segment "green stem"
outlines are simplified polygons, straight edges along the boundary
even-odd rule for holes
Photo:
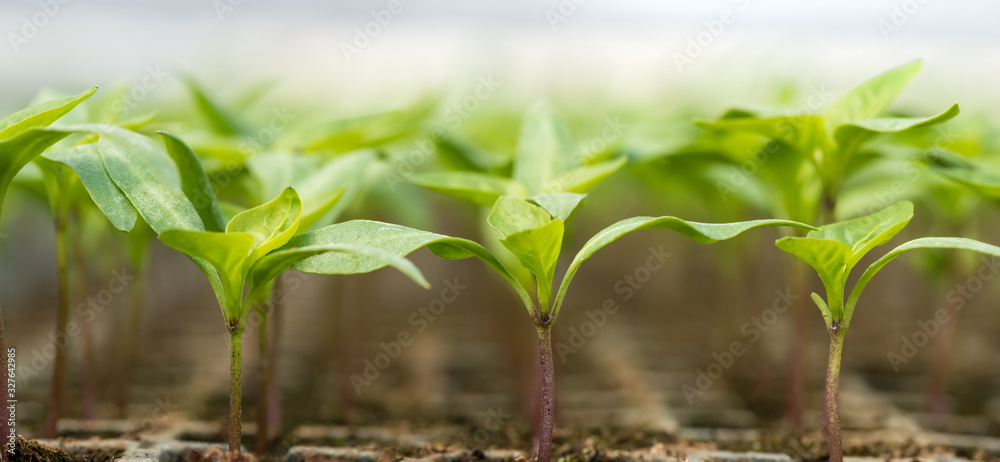
[[[56,211],[55,223],[58,291],[58,312],[57,317],[56,352],[51,389],[50,404],[42,434],[42,438],[52,438],[56,436],[58,420],[61,414],[63,391],[63,387],[66,365],[66,351],[70,340],[67,328],[70,309],[70,304],[68,288],[68,264],[67,225],[68,211],[62,207],[58,207]]]
[[[846,332],[846,326],[839,329],[830,330],[830,346],[826,384],[825,407],[826,420],[825,425],[827,431],[828,443],[830,453],[829,462],[843,462],[843,451],[841,433],[841,426],[839,410],[839,379],[841,367],[841,360]]]
[[[127,328],[125,332],[120,332],[121,336],[125,338],[125,347],[118,365],[115,380],[115,405],[118,418],[125,418],[127,414],[129,384],[137,346],[140,335],[142,314],[145,297],[145,276],[144,265],[140,263],[132,268],[137,274],[130,291],[130,300],[128,310],[128,317]]]
[[[267,299],[263,299],[256,303],[257,312],[259,316],[257,329],[258,333],[258,345],[259,349],[257,377],[258,381],[256,415],[256,426],[255,453],[260,456],[266,453],[268,440],[268,404],[267,400],[270,375],[268,331]]]
[[[803,419],[805,379],[805,370],[806,348],[808,344],[808,326],[809,297],[800,296],[793,306],[795,328],[793,346],[790,359],[789,378],[788,415],[794,432],[800,432],[803,427]],[[805,266],[800,260],[789,260],[793,284],[797,294],[804,294],[809,293],[809,284]]]
[[[241,380],[242,366],[242,340],[243,328],[232,327],[229,329],[230,337],[229,345],[231,354],[230,367],[230,386],[229,439],[228,444],[230,454],[239,457],[241,452],[242,422],[242,384]]]
[[[553,429],[554,425],[555,395],[554,366],[551,341],[552,325],[550,320],[546,323],[536,323],[539,367],[541,382],[541,418],[538,436],[538,462],[549,462],[551,458]]]

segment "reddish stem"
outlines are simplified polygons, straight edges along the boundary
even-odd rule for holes
[[[554,428],[555,396],[555,377],[551,338],[551,323],[538,323],[536,327],[537,332],[539,369],[541,381],[541,416],[538,431],[538,462],[547,462],[551,461],[553,426]]]

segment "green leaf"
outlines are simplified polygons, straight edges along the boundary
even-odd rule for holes
[[[244,133],[246,130],[241,121],[234,115],[211,99],[193,79],[184,79],[186,85],[190,91],[194,99],[197,110],[204,117],[212,131],[218,135],[227,136],[231,136]]]
[[[135,226],[139,215],[126,196],[111,179],[106,171],[96,144],[85,144],[71,148],[55,151],[43,156],[55,162],[61,163],[71,168],[84,186],[93,201],[115,228],[124,231],[131,231]]]
[[[580,250],[570,264],[564,276],[555,300],[553,317],[557,316],[568,288],[580,266],[602,248],[621,237],[635,231],[647,229],[668,229],[673,230],[701,244],[709,244],[732,238],[748,230],[763,227],[786,226],[805,229],[817,229],[812,226],[792,221],[771,219],[729,223],[702,223],[687,221],[676,217],[665,216],[661,217],[635,217],[622,220],[604,229],[593,236]]]
[[[878,271],[891,261],[908,251],[918,249],[948,249],[969,250],[989,255],[1000,257],[1000,247],[965,238],[939,237],[929,237],[916,239],[905,243],[897,247],[870,265],[865,271],[852,290],[846,306],[844,322],[844,328],[848,327],[859,299],[864,289]]]
[[[303,209],[308,211],[303,214],[299,225],[299,229],[310,229],[320,223],[327,224],[326,222],[335,220],[324,218],[332,213],[331,212],[341,201],[347,188],[341,187],[329,195],[326,203],[317,205],[307,205],[303,201]]]
[[[986,198],[994,200],[1000,198],[1000,174],[988,167],[979,163],[975,163],[955,153],[941,149],[936,149],[924,154],[924,161],[928,163],[933,171],[947,178],[968,188]]]
[[[844,293],[848,276],[859,260],[872,249],[887,242],[908,224],[913,214],[912,203],[904,201],[893,205],[871,215],[827,225],[820,230],[811,231],[804,237],[785,237],[775,242],[777,246],[813,267],[823,282],[832,319],[837,322],[843,320]]]
[[[590,189],[598,183],[617,171],[627,163],[627,157],[620,157],[615,159],[578,167],[560,175],[552,181],[548,182],[545,188],[545,192],[571,192],[582,193]]]
[[[166,187],[177,192],[181,192],[181,182],[176,166],[169,155],[163,147],[145,135],[110,124],[78,124],[62,127],[63,129],[89,133],[98,135],[105,144],[115,144],[135,158],[134,162],[140,165],[160,183]]]
[[[712,122],[701,121],[696,123],[700,128],[733,132],[744,132],[753,133],[769,139],[777,140],[791,147],[801,154],[810,155],[817,149],[824,149],[829,147],[828,137],[823,118],[816,115],[793,115],[762,118],[753,118],[747,117],[722,119]]]
[[[541,227],[547,225],[552,221],[552,217],[545,209],[526,200],[510,196],[503,196],[497,200],[487,220],[492,227],[504,237],[517,233]]]
[[[205,229],[195,208],[187,198],[163,184],[149,171],[136,155],[111,138],[102,137],[97,144],[105,170],[114,183],[125,195],[133,206],[154,231],[158,233],[172,229],[200,231]]]
[[[179,171],[182,191],[195,208],[207,231],[223,232],[226,225],[215,194],[207,175],[194,151],[179,138],[172,134],[161,130],[159,134],[163,137],[167,153],[171,156]]]
[[[64,219],[67,217],[72,196],[72,190],[76,179],[72,169],[64,164],[50,160],[42,156],[37,156],[34,161],[42,171],[46,192],[50,207],[57,219]]]
[[[73,132],[49,128],[42,128],[36,127],[22,131],[13,137],[0,140],[0,208],[2,208],[2,202],[11,183],[18,172],[34,159],[50,147]]]
[[[258,290],[265,287],[267,283],[306,258],[333,252],[340,253],[344,258],[359,257],[372,261],[380,261],[385,266],[390,266],[394,267],[420,285],[426,288],[431,287],[417,267],[410,261],[393,253],[380,249],[347,244],[329,244],[303,247],[286,248],[267,254],[254,264],[251,270],[251,288]],[[251,291],[250,298],[254,296]]]
[[[96,92],[97,86],[78,95],[50,101],[24,109],[0,120],[0,141],[8,140],[32,128],[48,126],[69,112]]]
[[[821,312],[821,313],[828,327],[833,325],[833,316],[830,309],[826,303],[820,295],[814,292],[811,293],[811,298],[817,306]]]
[[[586,198],[586,194],[566,193],[549,193],[532,196],[528,200],[544,209],[550,215],[565,222],[572,213],[582,202]]]
[[[882,118],[868,119],[838,126],[835,131],[835,138],[841,150],[849,155],[859,151],[862,145],[868,141],[880,135],[890,133],[900,133],[936,125],[947,121],[958,115],[960,111],[957,102],[943,112],[933,116],[924,118]]]
[[[537,194],[550,191],[548,185],[565,173],[575,167],[574,160],[574,147],[571,135],[565,123],[549,104],[540,104],[533,107],[527,114],[523,123],[514,162],[513,179],[526,187],[529,194]]]
[[[221,287],[213,286],[226,320],[231,323],[240,318],[242,306],[244,282],[247,272],[247,259],[256,242],[254,236],[246,233],[230,233],[178,230],[161,231],[158,237],[166,245],[179,251],[192,258],[210,280],[217,277]],[[204,263],[209,264],[212,271]]]
[[[484,206],[492,206],[500,196],[525,196],[527,192],[524,186],[517,182],[509,179],[483,173],[469,172],[440,172],[436,173],[415,174],[411,178],[411,182],[427,188]]]
[[[873,118],[883,113],[922,68],[921,61],[915,61],[890,70],[865,82],[847,93],[832,104],[824,111],[824,115],[831,129],[849,123]]]
[[[517,280],[490,252],[475,242],[397,225],[365,220],[355,220],[336,224],[294,236],[281,250],[302,247],[342,244],[376,248],[403,257],[422,247],[427,247],[440,258],[450,259],[479,258],[499,274],[517,293],[530,315],[535,315],[534,304],[530,296]],[[371,272],[387,265],[383,259],[347,255],[340,253],[325,253],[304,260],[294,266],[296,270],[309,273],[328,274],[355,274]]]
[[[286,244],[297,231],[302,213],[302,204],[294,188],[289,187],[284,189],[280,195],[271,201],[235,215],[226,227],[226,233],[246,233],[253,237],[252,253],[248,256],[248,263],[252,265],[257,260],[267,253]]]

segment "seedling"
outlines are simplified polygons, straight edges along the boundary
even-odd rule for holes
[[[830,343],[824,408],[831,462],[841,462],[843,458],[838,396],[841,361],[845,338],[861,293],[877,272],[889,262],[909,250],[933,248],[966,249],[1000,257],[1000,248],[970,239],[930,237],[917,239],[904,243],[881,257],[867,268],[853,287],[848,298],[844,300],[847,280],[853,267],[873,248],[886,243],[907,225],[913,215],[913,205],[908,202],[900,202],[874,214],[825,226],[820,230],[811,231],[804,237],[786,237],[776,241],[777,246],[813,267],[820,276],[826,292],[825,299],[814,292],[812,298],[822,314],[830,336]]]
[[[2,215],[3,200],[15,175],[30,162],[48,148],[70,134],[71,132],[47,127],[95,93],[96,87],[87,91],[75,96],[54,100],[24,109],[0,120],[0,215]],[[1,377],[7,382],[7,352],[2,315],[0,310],[0,345],[2,373]],[[7,393],[0,393],[0,408],[7,409]],[[0,434],[7,435],[7,419],[0,419]],[[7,461],[7,451],[1,451],[3,460]]]
[[[541,194],[528,199],[510,196],[500,196],[488,219],[489,223],[502,237],[501,242],[535,278],[537,301],[514,274],[493,254],[475,242],[391,224],[361,220],[356,220],[329,226],[293,237],[286,245],[291,248],[338,243],[350,243],[380,249],[399,256],[404,256],[422,247],[428,247],[435,255],[446,259],[479,258],[499,274],[517,294],[536,329],[541,379],[542,419],[538,437],[538,461],[549,461],[551,457],[551,440],[554,423],[555,389],[551,336],[552,329],[569,286],[580,265],[600,249],[630,232],[645,229],[672,229],[700,243],[707,244],[734,237],[751,228],[774,226],[811,227],[799,223],[782,220],[765,220],[720,224],[691,223],[675,217],[637,217],[623,220],[599,232],[586,243],[570,264],[554,297],[552,293],[555,266],[560,253],[565,221],[579,204],[583,195],[568,193]],[[352,264],[357,271],[376,269],[384,264],[371,260],[353,261],[342,255],[326,254],[308,258],[293,267],[299,271],[324,274],[337,273]]]
[[[395,267],[422,285],[427,285],[419,271],[407,260],[385,252],[348,243],[291,247],[275,251],[287,243],[297,231],[302,219],[302,203],[294,189],[288,188],[270,202],[237,214],[227,223],[224,231],[170,230],[160,233],[159,240],[189,256],[207,276],[215,293],[229,333],[230,355],[230,399],[229,452],[239,456],[241,433],[242,364],[242,336],[246,321],[254,302],[261,300],[271,281],[282,272],[303,259],[323,253],[334,252],[350,255],[354,258],[370,258]],[[338,268],[336,274],[356,274],[349,264]]]
[[[957,103],[937,115],[924,118],[880,117],[921,69],[921,62],[915,61],[881,74],[861,84],[824,108],[822,93],[812,95],[802,107],[790,112],[770,112],[739,109],[731,109],[718,120],[697,122],[701,128],[737,135],[755,135],[778,144],[767,144],[758,149],[752,139],[725,137],[707,145],[710,149],[727,153],[734,164],[741,165],[763,158],[762,164],[754,167],[758,180],[755,185],[765,192],[767,208],[773,215],[803,222],[826,224],[835,221],[837,203],[846,180],[865,166],[861,152],[868,143],[881,136],[892,133],[905,134],[948,121],[960,112]],[[806,339],[805,324],[805,306],[796,305],[796,331],[790,368],[791,383],[790,416],[796,428],[801,424],[804,357]],[[720,186],[720,193],[748,198],[744,191],[726,183]],[[790,271],[796,281],[804,281],[804,269],[795,264]]]

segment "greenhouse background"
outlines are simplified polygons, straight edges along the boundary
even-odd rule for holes
[[[799,461],[834,459],[824,407],[830,337],[841,324],[826,322],[816,306],[831,292],[801,256],[775,240],[808,232],[784,222],[718,239],[694,231],[646,229],[621,237],[582,265],[564,299],[555,295],[575,253],[608,226],[633,217],[674,216],[703,223],[791,220],[820,228],[866,215],[911,212],[843,279],[849,295],[864,269],[903,242],[929,236],[957,236],[1000,246],[1000,3],[972,0],[786,1],[516,0],[507,2],[460,1],[44,0],[0,3],[0,116],[98,87],[50,125],[73,132],[14,176],[0,216],[0,304],[8,347],[16,348],[16,433],[79,458],[82,442],[112,448],[107,461],[152,441],[179,445],[162,453],[221,458],[227,442],[233,456],[229,336],[224,304],[172,227],[168,232],[155,223],[101,154],[113,185],[147,234],[123,231],[77,177],[50,182],[50,161],[137,133],[145,141],[121,145],[198,214],[201,232],[216,212],[224,225],[239,213],[276,199],[298,204],[303,219],[314,219],[288,236],[353,221],[376,220],[482,243],[525,286],[528,298],[547,306],[527,258],[510,249],[511,224],[540,210],[549,224],[559,220],[552,300],[566,300],[551,329],[555,380],[553,460],[639,460],[640,457],[691,458],[700,451],[783,453]],[[243,308],[251,310],[242,334],[242,446],[261,460],[544,460],[544,354],[540,368],[536,334],[548,328],[549,313],[527,318],[520,294],[480,258],[445,259],[441,246],[398,253],[401,261],[369,249],[343,260],[305,260],[279,276],[269,299]],[[966,251],[913,251],[885,266],[859,300],[838,377],[845,455],[985,460],[1000,458],[1000,257]],[[884,73],[907,74],[878,118],[928,118],[927,127],[854,120],[855,127],[881,130],[836,171],[834,181],[812,170],[821,170],[825,148],[802,150],[803,168],[782,170],[796,144],[761,132],[736,133],[727,122],[819,114],[856,86]],[[566,159],[553,162],[591,170],[540,191],[511,184],[551,171],[527,165],[520,152],[555,147]],[[216,210],[202,213],[205,199],[180,188],[189,179],[177,146],[189,146]],[[69,205],[68,251],[60,256],[58,190],[84,198]],[[68,295],[69,320],[77,328],[56,333],[59,308]],[[475,173],[479,183],[444,183],[452,174]],[[0,122],[0,156],[14,154]],[[818,213],[795,213],[815,195]],[[65,375],[58,379],[55,350],[65,357]],[[358,261],[395,266],[368,273]],[[153,154],[129,152],[132,146],[152,146]]]

